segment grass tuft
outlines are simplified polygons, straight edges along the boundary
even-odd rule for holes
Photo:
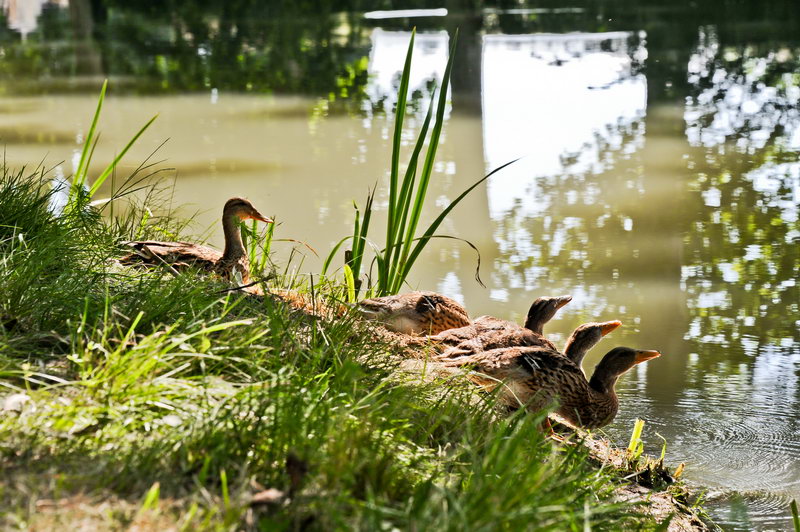
[[[448,214],[474,189],[494,174],[515,161],[504,164],[472,184],[447,206],[424,231],[419,231],[421,216],[427,197],[444,123],[448,92],[458,35],[454,35],[438,95],[433,91],[430,104],[404,173],[400,175],[400,154],[402,147],[402,132],[407,105],[408,89],[416,31],[411,34],[398,90],[389,177],[386,240],[383,248],[373,245],[375,262],[377,266],[377,278],[372,283],[371,270],[368,279],[367,296],[397,294],[403,287],[416,261],[431,239],[447,236],[436,233]],[[342,245],[350,241],[352,246],[345,256],[345,276],[354,288],[353,300],[357,297],[362,285],[362,268],[366,254],[375,189],[367,195],[363,216],[356,205],[353,234],[341,240],[331,251],[323,265],[322,276],[326,274],[332,260]],[[467,242],[476,252],[478,248]],[[480,282],[479,272],[475,278]]]
[[[0,527],[69,529],[88,520],[95,528],[266,529],[450,529],[531,528],[546,530],[635,527],[644,519],[610,497],[615,484],[607,472],[589,467],[582,448],[559,449],[548,443],[525,412],[499,421],[490,398],[476,399],[471,388],[457,381],[432,381],[400,370],[393,351],[352,315],[307,319],[277,300],[224,291],[225,283],[183,272],[176,278],[155,269],[125,269],[113,261],[122,252],[117,243],[134,233],[172,231],[183,225],[134,208],[123,218],[101,217],[94,208],[75,209],[56,217],[48,207],[52,193],[42,172],[3,171],[0,186],[0,369],[0,403],[9,408],[0,418]],[[313,297],[336,306],[346,288],[327,281],[310,286],[276,273],[275,285],[313,292]],[[260,492],[275,493],[275,502],[253,499]]]

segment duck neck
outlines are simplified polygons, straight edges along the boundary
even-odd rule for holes
[[[597,367],[594,372],[589,383],[589,385],[592,389],[601,394],[616,397],[615,386],[619,375],[614,375],[604,371],[601,367]]]
[[[240,231],[234,214],[228,213],[224,213],[222,221],[225,245],[223,255],[223,259],[229,259],[241,257],[246,254]]]
[[[576,343],[571,336],[567,341],[564,348],[564,354],[579,365],[585,355],[586,351],[581,349]]]
[[[525,323],[525,328],[526,328],[540,335],[543,335],[543,331],[544,323],[542,320],[528,317]]]

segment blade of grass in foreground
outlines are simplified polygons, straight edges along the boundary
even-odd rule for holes
[[[395,126],[393,136],[389,191],[389,200],[386,243],[387,249],[391,249],[398,235],[397,229],[399,223],[397,216],[405,213],[398,212],[398,191],[399,159],[402,137],[402,129],[407,102],[407,96],[416,31],[414,27],[410,38],[398,93],[395,116]],[[424,141],[424,134],[420,134],[418,142]],[[386,267],[390,268],[391,264],[385,260]],[[387,281],[384,277],[382,285]],[[361,272],[355,271],[356,276]],[[383,290],[384,286],[379,288]]]
[[[73,182],[65,209],[69,210],[74,208],[82,199],[90,202],[99,189],[116,168],[119,162],[127,153],[133,145],[155,120],[158,116],[157,114],[144,124],[119,153],[106,167],[100,174],[85,194],[83,193],[87,183],[89,169],[99,137],[97,133],[97,126],[105,98],[108,83],[106,79],[102,87],[95,112],[88,133],[86,137],[77,168],[74,175]]]
[[[401,182],[399,178],[399,155],[402,145],[402,131],[406,110],[415,35],[413,30],[409,43],[398,91],[395,125],[392,143],[392,155],[389,182],[386,243],[382,250],[374,252],[378,273],[376,285],[367,288],[380,296],[398,293],[408,277],[413,266],[430,239],[436,236],[436,232],[445,218],[466,195],[494,174],[515,161],[511,161],[494,170],[476,182],[451,202],[419,237],[417,233],[435,164],[435,159],[443,128],[458,33],[454,34],[438,94],[433,90],[426,115],[414,145],[410,159]],[[358,295],[364,254],[368,240],[369,223],[375,190],[369,195],[362,219],[357,207],[352,236],[344,238],[335,246],[326,259],[322,269],[323,276],[327,272],[333,257],[346,240],[352,239],[352,250],[346,254],[345,264],[349,267]],[[419,168],[419,160],[426,141],[427,148],[422,166]],[[436,110],[434,123],[431,128],[434,106]]]
[[[94,150],[94,142],[93,142],[97,124],[102,108],[108,83],[108,80],[105,80],[102,87],[93,119],[88,133],[84,141],[84,144],[74,178],[74,186],[80,188],[85,184],[86,176],[88,169],[88,165],[91,159],[91,154]]]

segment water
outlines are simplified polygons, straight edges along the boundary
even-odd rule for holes
[[[454,241],[434,241],[410,279],[414,287],[439,290],[464,302],[472,315],[490,314],[519,321],[537,295],[573,294],[575,300],[548,326],[547,333],[559,343],[582,321],[619,319],[624,323],[586,361],[590,369],[613,344],[661,350],[664,356],[634,370],[621,381],[622,412],[606,432],[624,442],[636,417],[645,418],[648,452],[658,453],[666,437],[668,463],[686,462],[686,479],[706,488],[711,514],[729,529],[789,529],[788,500],[800,497],[800,221],[800,110],[800,14],[794,2],[743,2],[666,8],[654,2],[589,4],[537,3],[535,7],[467,9],[458,1],[422,5],[438,11],[370,15],[345,9],[345,2],[314,3],[314,17],[302,2],[205,3],[205,8],[126,7],[126,2],[25,2],[4,0],[5,24],[0,24],[0,133],[10,165],[36,164],[44,157],[56,176],[70,176],[104,76],[111,79],[96,161],[108,160],[152,114],[161,116],[125,161],[121,174],[134,168],[166,139],[153,160],[167,159],[158,166],[188,215],[199,210],[196,228],[219,246],[218,211],[225,197],[242,194],[280,221],[278,236],[302,240],[323,255],[351,229],[353,199],[363,204],[368,188],[384,179],[390,158],[393,97],[411,25],[419,28],[412,84],[414,98],[405,137],[411,143],[431,96],[430,80],[441,76],[455,26],[461,30],[446,126],[426,215],[430,219],[458,192],[491,169],[519,156],[524,158],[488,181],[455,210],[441,232],[470,240],[481,251],[483,288],[474,280],[475,256],[469,247]],[[306,249],[299,271],[318,273],[321,261]],[[277,243],[277,261],[287,261],[293,242]]]

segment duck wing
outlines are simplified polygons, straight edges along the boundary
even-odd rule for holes
[[[139,241],[130,241],[124,243],[133,248],[133,252],[121,258],[120,262],[124,264],[143,263],[156,264],[162,261],[171,264],[193,265],[206,269],[212,269],[222,257],[222,252],[210,247],[189,242]]]
[[[536,347],[541,347],[556,351],[556,347],[548,340],[541,335],[510,321],[500,319],[489,316],[483,316],[478,318],[469,326],[446,331],[434,337],[433,340],[444,346],[450,346],[442,353],[445,358],[451,358],[476,355],[482,352],[496,349],[527,346]]]

